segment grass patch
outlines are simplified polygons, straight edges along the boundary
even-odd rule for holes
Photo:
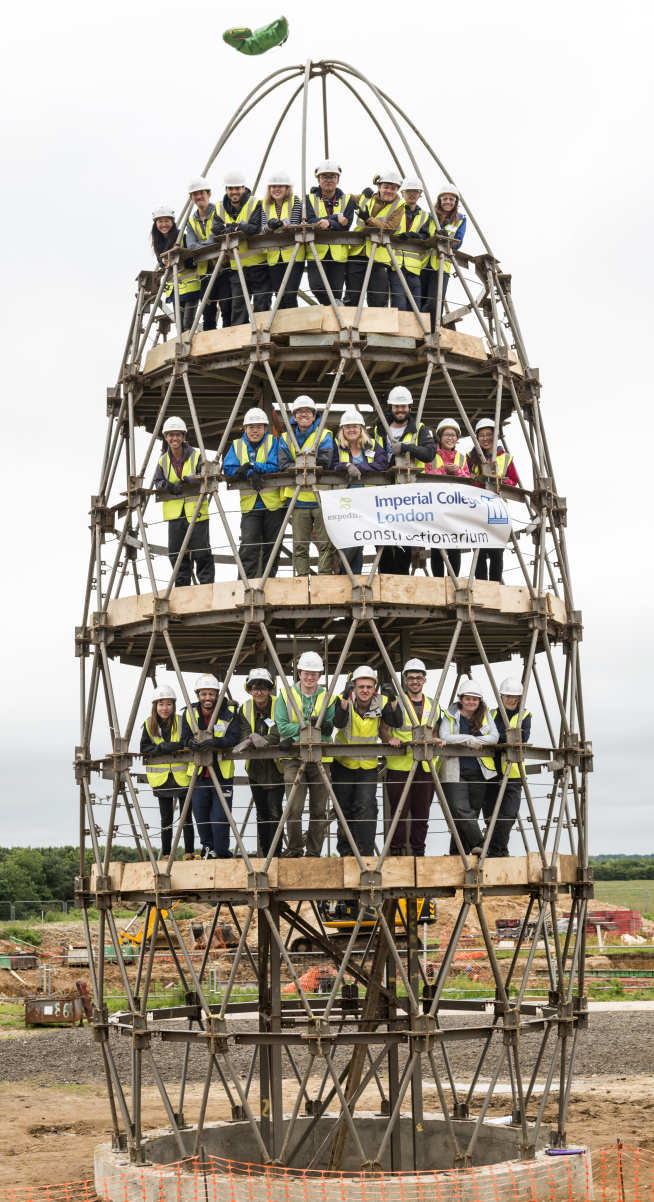
[[[41,932],[28,925],[10,923],[0,927],[0,936],[9,940],[15,940],[30,944],[34,946],[39,946],[42,942],[43,937]]]
[[[25,1024],[24,1021],[25,1016],[24,1005],[15,1003],[3,1003],[0,1003],[0,1033],[12,1030],[24,1029]]]
[[[594,887],[595,901],[600,903],[605,902],[621,908],[639,910],[648,920],[654,920],[654,880],[639,880],[595,881]]]

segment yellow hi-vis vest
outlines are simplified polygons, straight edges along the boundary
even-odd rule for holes
[[[168,481],[174,483],[180,483],[190,475],[196,474],[201,463],[201,454],[196,448],[184,462],[181,477],[176,474],[170,454],[166,452],[159,458],[159,464],[166,475]],[[184,513],[189,522],[192,518],[198,498],[194,497],[174,497],[163,501],[163,520],[168,521],[176,519]],[[208,504],[208,498],[205,498],[198,513],[197,521],[208,520],[209,515]]]
[[[249,724],[251,732],[255,731],[256,713],[253,698],[250,697],[241,708],[246,720]],[[275,704],[277,699],[275,694],[271,694],[270,700],[271,704],[271,717],[274,717],[274,712]],[[280,773],[283,773],[283,761],[279,760],[274,760],[273,762]],[[250,762],[245,760],[245,771],[249,772]]]
[[[414,433],[407,429],[398,441],[404,444],[413,444],[417,446],[420,432],[424,427],[424,423],[419,423]],[[385,450],[388,440],[386,433],[383,428],[377,430],[375,437],[375,444],[380,446]],[[418,473],[424,473],[426,470],[426,463],[421,460],[416,459],[411,461],[411,470]]]
[[[276,510],[284,505],[280,488],[260,489],[259,494],[267,510]],[[274,443],[274,437],[268,433],[257,446],[254,463],[265,464]],[[245,465],[250,462],[247,445],[242,437],[233,441],[233,448],[241,466]],[[246,513],[252,510],[256,502],[256,493],[250,494],[241,494],[240,501],[241,512]]]
[[[348,251],[352,252],[346,243],[340,244],[320,243],[316,241],[314,245],[317,254],[320,259],[324,258],[329,250],[331,254],[331,259],[336,262],[345,262],[348,257]],[[310,194],[308,199],[318,220],[328,218],[329,214],[321,196]],[[351,198],[348,194],[334,200],[332,215],[343,214]]]
[[[295,463],[298,452],[294,440],[290,440],[286,431],[282,435],[280,441],[288,451]],[[299,491],[297,501],[317,503],[317,498],[313,491],[306,489]],[[313,449],[317,432],[316,428],[307,438],[300,449],[301,454]],[[283,501],[292,498],[295,490],[292,485],[281,489],[281,494]],[[323,431],[317,450],[330,435],[328,429]]]
[[[419,275],[426,263],[429,256],[423,251],[409,247],[404,242],[393,246],[394,252],[400,266],[413,274]],[[418,208],[418,214],[409,230],[407,226],[407,210],[405,205],[398,229],[394,233],[395,238],[399,234],[407,233],[411,236],[418,235],[430,221],[430,214]]]
[[[188,781],[188,762],[155,763],[149,766],[146,761],[145,766],[148,783],[152,789],[160,788],[164,785],[171,772],[176,784],[186,788]],[[170,737],[167,741],[160,735],[153,734],[150,729],[149,718],[145,720],[145,727],[149,736],[153,743],[160,744],[166,741],[174,742],[180,740],[180,724],[179,717],[175,713],[171,726]]]
[[[503,480],[505,477],[510,465],[513,461],[513,456],[505,451],[501,451],[497,456],[495,463],[496,472],[499,479]],[[470,472],[471,476],[477,477],[481,476],[480,466],[476,463],[473,464],[469,463]],[[492,462],[490,459],[486,462]]]
[[[263,206],[266,222],[275,219],[291,222],[293,205],[298,198],[293,195],[284,200],[279,211],[274,201]],[[267,249],[266,254],[268,266],[276,265],[281,260],[286,263],[290,261],[294,247],[291,242],[277,248]],[[295,261],[296,262],[305,260],[305,247],[300,245]]]
[[[472,749],[470,752],[470,758],[475,758],[482,765],[495,776],[495,761],[493,755],[477,755]],[[449,723],[451,733],[455,732],[455,717],[446,710],[442,713]],[[489,711],[485,709],[484,720],[482,727],[482,734],[484,725],[488,725],[488,721],[490,717]],[[473,738],[476,736],[470,736]]]
[[[346,727],[336,730],[335,743],[347,744],[370,743],[379,738],[381,717],[373,717],[361,716],[355,708],[352,700],[348,700],[348,713]],[[344,766],[353,769],[373,769],[377,767],[378,757],[362,760],[357,760],[346,757],[342,758],[336,755],[334,760]],[[381,700],[382,710],[386,704],[388,698],[382,695]]]
[[[466,465],[467,459],[466,455],[459,452],[455,452],[453,462],[448,466],[463,467]],[[436,453],[431,465],[435,472],[444,467],[444,461],[439,449]]]
[[[460,215],[453,221],[451,221],[442,226],[437,230],[435,222],[433,218],[430,219],[428,237],[434,237],[438,232],[455,239],[458,230],[465,219],[465,215]],[[432,248],[429,255],[429,265],[433,270],[438,270],[440,265],[440,260],[438,256],[438,252],[436,248]],[[446,258],[443,264],[443,269],[445,273],[450,274],[452,269],[452,261]]]
[[[204,221],[204,230],[197,211],[189,220],[189,224],[196,236],[200,241],[207,242],[212,240],[214,219],[218,216],[215,207]],[[210,267],[212,271],[215,262],[206,261],[198,263],[197,268],[197,273],[201,278],[206,274]]]
[[[223,779],[232,779],[235,773],[235,764],[233,759],[224,759],[218,750],[217,759]],[[223,737],[229,724],[225,719],[217,718],[212,732],[214,737],[217,738]],[[199,707],[193,707],[193,711],[199,731],[201,730],[199,718]],[[188,765],[188,775],[189,779],[193,776],[194,765],[191,761]],[[233,713],[232,707],[230,706],[230,712]]]
[[[218,215],[224,222],[227,227],[239,222],[248,222],[259,201],[251,195],[234,218],[227,211],[222,203],[217,208]],[[266,251],[249,251],[247,241],[243,240],[239,242],[238,250],[240,261],[242,267],[252,266],[266,262]],[[236,259],[230,256],[230,268],[236,269]]]
[[[433,700],[424,695],[422,713],[419,719],[413,706],[409,699],[410,711],[408,715],[403,709],[403,723],[401,728],[392,730],[391,737],[397,738],[403,743],[409,742],[412,738],[412,726],[417,725],[429,725],[433,709]],[[390,768],[408,773],[414,761],[412,747],[401,753],[386,757],[386,766]],[[437,773],[441,763],[440,757],[435,757],[432,762]],[[426,773],[430,771],[428,761],[421,761],[421,766]],[[440,717],[440,706],[438,706],[437,723]]]
[[[326,689],[322,689],[314,696],[311,712],[308,717],[316,716],[320,713],[324,697],[326,693]],[[288,691],[283,687],[280,694],[287,708],[288,717],[290,721],[297,721],[297,716],[292,704],[289,702]],[[303,696],[300,690],[294,685],[292,685],[290,691],[296,703],[298,713],[303,715]],[[333,762],[333,757],[323,756],[323,762]],[[323,742],[329,742],[323,735]]]
[[[393,201],[381,208],[378,212],[374,214],[375,220],[379,219],[386,220],[403,202],[401,198],[396,197]],[[351,246],[349,250],[349,257],[356,257],[365,251],[366,257],[369,257],[372,249],[372,240],[367,238],[364,246]],[[391,259],[387,247],[377,246],[375,250],[374,262],[391,265]],[[355,231],[367,229],[359,215]]]
[[[509,779],[520,779],[520,766],[517,762],[512,762],[509,772]],[[515,730],[518,726],[519,710],[509,719],[509,726]],[[505,755],[501,755],[501,767],[502,773],[504,773],[508,762]],[[522,715],[523,720],[527,717],[532,717],[531,712],[525,709]],[[492,712],[492,717],[495,722],[499,711],[496,707]]]

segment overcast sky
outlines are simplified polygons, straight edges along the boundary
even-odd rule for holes
[[[481,3],[423,6],[285,3],[292,34],[286,46],[258,59],[246,59],[221,43],[229,18],[257,27],[280,13],[260,0],[238,8],[190,0],[186,2],[12,5],[4,19],[3,122],[5,460],[3,632],[2,844],[78,842],[76,796],[69,765],[78,736],[78,665],[73,656],[73,630],[80,616],[88,552],[88,497],[96,491],[105,430],[105,389],[114,383],[127,331],[137,270],[151,265],[148,236],[152,206],[166,200],[181,208],[188,177],[198,173],[235,106],[263,75],[287,63],[323,58],[345,59],[384,87],[415,119],[469,200],[503,269],[512,273],[514,297],[532,363],[541,369],[544,417],[560,490],[569,503],[568,544],[577,604],[585,615],[583,661],[587,724],[594,744],[596,772],[591,779],[591,852],[654,850],[649,699],[652,677],[652,578],[649,438],[652,334],[652,5],[645,3]],[[386,156],[369,124],[343,104],[336,109],[331,148],[343,161],[345,186],[357,191]],[[252,170],[282,106],[278,99],[247,124],[230,164]],[[276,158],[298,175],[299,154],[292,127]]]

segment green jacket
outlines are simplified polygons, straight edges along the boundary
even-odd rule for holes
[[[274,716],[280,739],[290,738],[295,742],[299,742],[300,723],[294,719],[295,712],[292,705],[288,706],[284,695],[284,690],[280,690],[276,700]],[[299,683],[295,682],[292,687],[296,694],[296,699],[301,698],[303,717],[307,723],[312,714],[319,714],[325,689],[320,687],[314,694],[309,696],[301,693]],[[332,702],[327,708],[321,727],[323,741],[329,741],[333,728],[335,702]]]

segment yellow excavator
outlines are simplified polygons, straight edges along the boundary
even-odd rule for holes
[[[143,921],[138,928],[134,929],[134,925],[144,913],[147,907],[145,903],[137,912],[134,917],[119,934],[119,941],[122,946],[130,946],[135,950],[139,948],[144,939],[150,941],[154,928],[156,911],[155,906],[151,908],[147,924]],[[156,946],[167,947],[167,941],[160,925],[157,932],[157,941]],[[167,919],[169,913],[168,909],[163,909],[159,911],[160,918]],[[179,903],[175,900],[169,909],[173,911]]]
[[[346,942],[350,937],[358,915],[358,905],[355,900],[320,900],[316,906],[327,935],[339,942]],[[417,899],[417,918],[419,924],[434,924],[437,918],[436,899],[423,897]],[[395,914],[395,938],[398,943],[406,939],[407,898],[399,898]],[[357,946],[365,946],[374,928],[377,916],[373,908],[366,907],[357,939]],[[290,943],[290,950],[294,952],[309,952],[319,948],[304,932]]]

